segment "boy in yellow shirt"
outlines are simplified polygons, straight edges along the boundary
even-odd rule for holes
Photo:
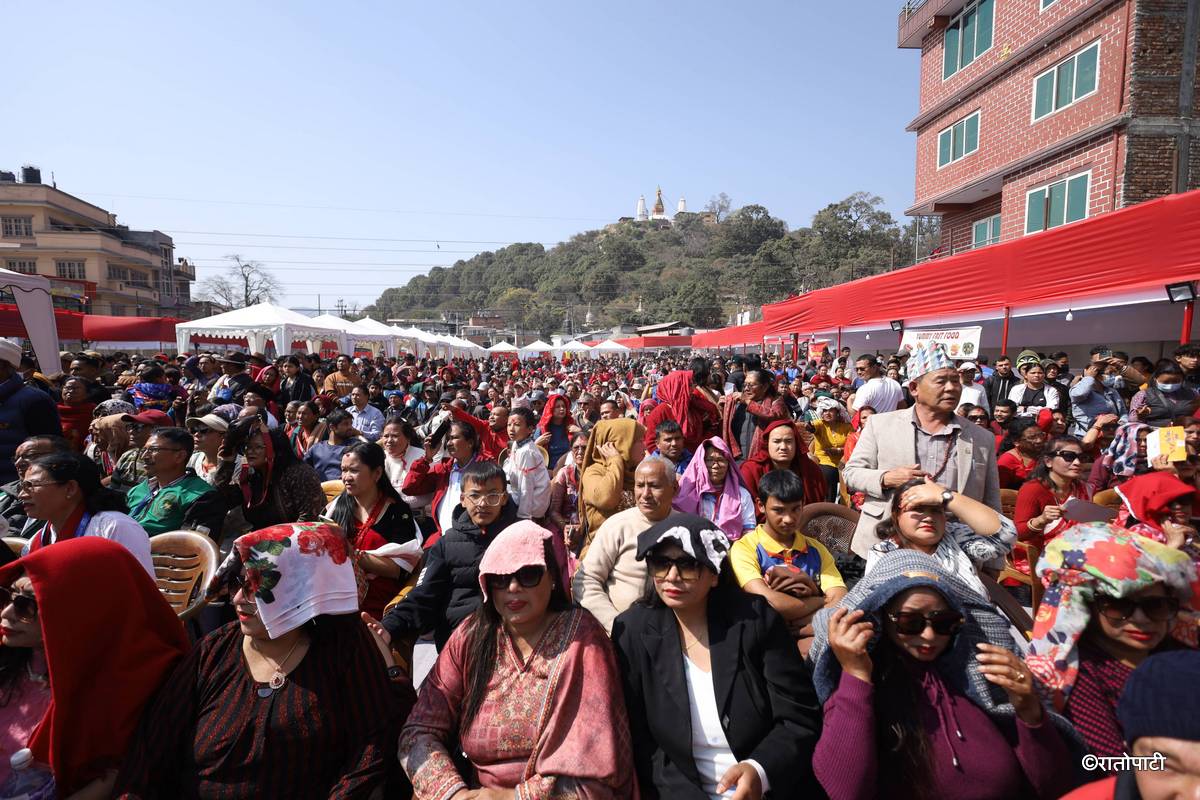
[[[759,498],[765,508],[765,522],[733,544],[730,553],[730,561],[735,577],[744,591],[762,596],[784,618],[793,634],[801,639],[800,649],[806,652],[811,630],[811,618],[820,608],[836,605],[848,591],[832,556],[822,544],[802,533],[798,526],[803,505],[804,487],[799,477],[789,470],[774,470],[765,474],[758,484]]]

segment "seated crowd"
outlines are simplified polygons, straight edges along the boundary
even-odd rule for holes
[[[41,785],[17,796],[75,798],[810,798],[1200,797],[1200,706],[1189,681],[1199,677],[1200,346],[1184,345],[1158,364],[1098,345],[1075,374],[1065,352],[955,362],[937,343],[891,356],[826,352],[806,360],[769,356],[491,359],[195,353],[147,358],[79,352],[44,370],[12,343],[0,341],[0,517],[7,537],[0,560],[0,785]],[[205,546],[220,563],[180,614],[167,600],[159,541]],[[1183,448],[1163,451],[1163,428],[1182,429]]]

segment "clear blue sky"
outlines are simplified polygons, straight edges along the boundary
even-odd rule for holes
[[[897,217],[913,196],[914,138],[902,128],[917,112],[918,51],[896,49],[897,2],[604,2],[416,2],[122,3],[19,3],[7,8],[0,74],[5,74],[0,170],[36,163],[65,190],[116,212],[123,223],[172,233],[179,255],[196,259],[201,277],[220,270],[221,257],[234,252],[264,262],[284,281],[288,306],[370,302],[383,290],[427,269],[499,245],[468,242],[557,241],[633,212],[638,197],[662,186],[671,210],[681,194],[695,211],[722,190],[738,205],[760,203],[794,227],[807,224],[816,210],[859,189],[878,193]],[[268,238],[260,234],[348,237],[339,239]]]

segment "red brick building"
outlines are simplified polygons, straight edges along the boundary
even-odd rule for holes
[[[1200,95],[1196,66],[1200,36],[1200,0],[910,0],[899,17],[899,47],[921,49],[920,110],[907,129],[917,133],[916,192],[909,214],[942,216],[942,245],[952,252],[1025,235],[1171,193],[1200,187],[1200,126],[1192,120]]]

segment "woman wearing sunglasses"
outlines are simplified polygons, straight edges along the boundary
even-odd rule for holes
[[[408,678],[387,667],[374,638],[360,617],[357,578],[343,532],[331,523],[299,523],[274,526],[240,536],[209,586],[209,596],[228,591],[238,619],[205,636],[176,667],[146,709],[117,778],[115,796],[124,800],[167,800],[224,797],[297,798],[366,797],[387,787],[385,796],[403,796],[388,780],[402,780],[393,755],[398,730],[414,698]]]
[[[1071,498],[1090,502],[1093,493],[1082,476],[1083,458],[1083,445],[1074,437],[1062,436],[1051,439],[1039,463],[1030,474],[1029,479],[1019,488],[1014,514],[1014,520],[1019,539],[1043,550],[1046,542],[1061,534],[1072,523],[1063,517],[1063,505]],[[1021,552],[1013,555],[1015,568],[1028,575],[1032,567]]]
[[[926,477],[909,481],[893,491],[890,516],[877,526],[877,534],[881,540],[867,553],[866,570],[869,574],[889,553],[903,549],[919,551],[934,557],[944,568],[985,598],[989,596],[978,574],[986,566],[1000,569],[1018,536],[1011,521],[988,506],[958,492],[951,492]],[[948,520],[947,513],[954,515],[953,521]]]
[[[886,556],[868,579],[859,582],[838,608],[821,610],[813,624],[817,634],[811,653],[815,688],[824,704],[824,728],[813,759],[814,771],[830,798],[914,797],[1058,797],[1071,786],[1070,755],[1063,732],[1068,723],[1045,710],[1034,689],[1031,673],[1015,654],[1007,625],[989,604],[929,555],[904,549]]]
[[[809,766],[820,727],[820,713],[810,680],[783,621],[761,598],[739,591],[728,564],[729,543],[725,533],[709,520],[691,514],[675,514],[639,534],[636,557],[646,561],[654,585],[643,600],[618,617],[613,629],[633,738],[634,757],[642,797],[697,798],[723,797],[732,790],[739,797],[756,800],[769,790],[775,799],[819,795]]]
[[[1036,568],[1047,590],[1036,618],[1030,652],[1026,660],[1045,697],[1073,723],[1093,755],[1119,757],[1124,751],[1124,736],[1116,714],[1117,701],[1131,672],[1153,652],[1181,645],[1196,647],[1199,618],[1193,609],[1194,592],[1199,588],[1195,566],[1185,553],[1102,522],[1074,526],[1049,543]]]
[[[497,535],[480,560],[478,579],[484,602],[450,637],[421,688],[420,697],[401,734],[398,754],[419,798],[487,797],[624,798],[635,796],[629,734],[612,647],[603,627],[587,612],[571,605],[562,566],[555,556],[551,532],[530,521],[520,521]]]
[[[31,735],[41,721],[51,698],[43,639],[32,581],[24,574],[6,587],[0,586],[0,665],[0,784],[11,774],[9,759],[13,753],[27,746]]]

